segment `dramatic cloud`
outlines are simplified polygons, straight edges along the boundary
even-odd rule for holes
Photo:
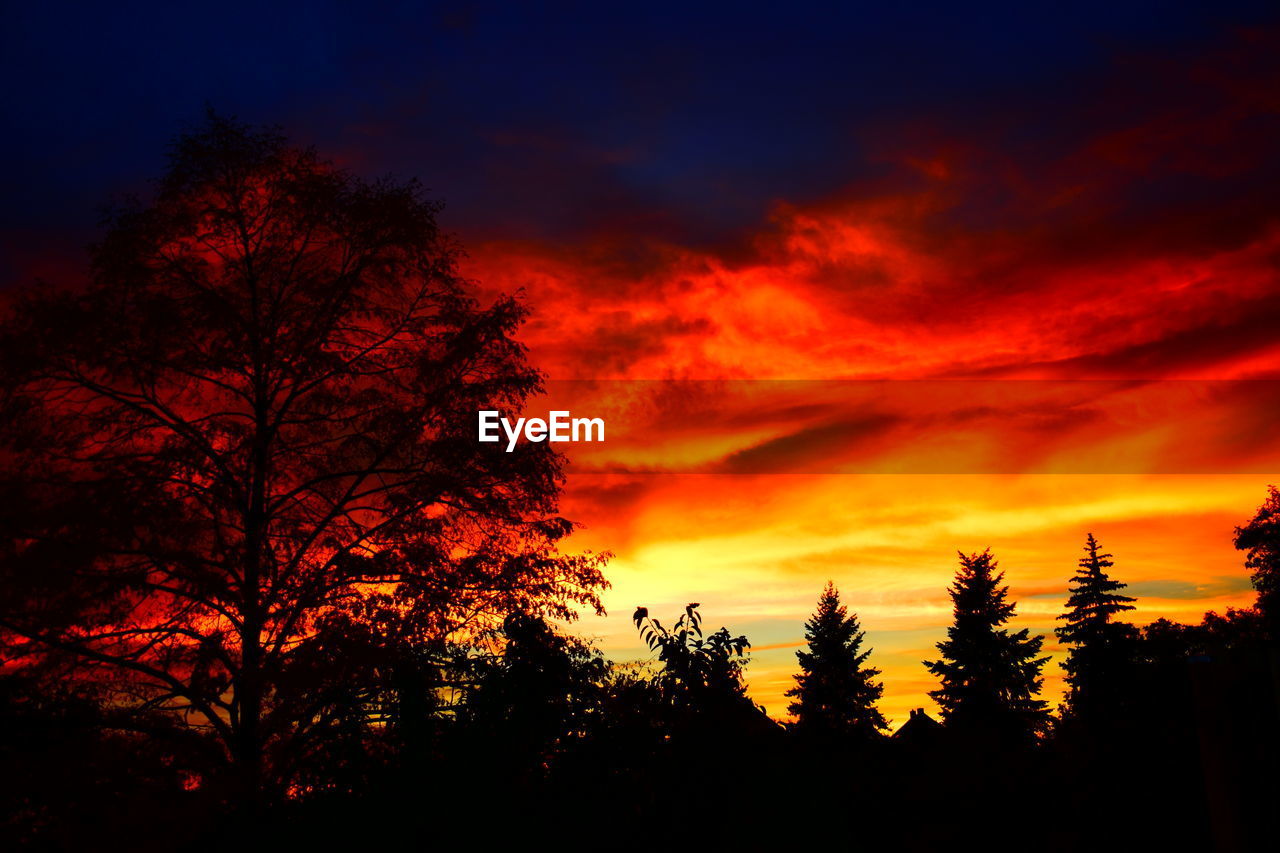
[[[7,108],[23,125],[6,139],[8,206],[0,223],[0,274],[6,282],[81,279],[93,205],[161,171],[159,156],[180,106],[194,119],[205,101],[250,121],[275,123],[359,173],[415,175],[449,203],[442,220],[470,251],[464,268],[486,294],[522,291],[532,312],[522,337],[549,378],[548,399],[610,423],[607,443],[573,448],[564,513],[583,522],[578,545],[614,551],[609,619],[582,623],[617,658],[642,654],[626,615],[638,604],[673,614],[689,600],[756,642],[752,693],[780,715],[805,617],[826,579],[835,579],[863,620],[888,685],[887,712],[900,722],[934,684],[921,665],[950,620],[946,591],[960,550],[993,548],[1019,601],[1019,623],[1050,632],[1086,530],[1095,531],[1141,599],[1137,619],[1188,618],[1252,600],[1230,538],[1280,472],[1275,428],[1280,366],[1280,38],[1274,10],[1161,7],[1128,12],[1088,2],[1060,8],[1024,4],[981,15],[968,8],[834,7],[824,27],[770,10],[691,8],[637,12],[623,28],[606,5],[557,20],[537,9],[451,15],[445,25],[408,7],[363,17],[331,8],[282,25],[247,13],[211,21],[110,10],[65,23],[32,6],[15,19],[5,56],[16,81]],[[155,54],[120,63],[117,45],[141,33]]]
[[[1136,619],[1197,619],[1205,610],[1248,605],[1253,598],[1230,532],[1249,515],[1280,460],[1274,429],[1280,399],[1280,220],[1273,205],[1280,187],[1280,103],[1274,33],[1244,33],[1230,45],[1180,60],[1146,56],[1080,76],[1038,102],[1021,97],[870,129],[862,149],[885,170],[802,203],[776,198],[756,225],[717,245],[621,228],[550,241],[490,241],[474,246],[468,272],[491,290],[523,289],[534,312],[525,339],[552,380],[549,397],[605,413],[614,432],[605,447],[575,448],[567,511],[587,524],[580,542],[616,551],[610,608],[623,616],[640,603],[659,613],[699,600],[708,619],[746,632],[757,643],[752,692],[779,714],[803,620],[825,580],[835,578],[862,619],[888,683],[888,710],[899,722],[933,685],[920,666],[951,619],[945,591],[956,565],[955,551],[993,548],[1019,601],[1019,623],[1051,633],[1085,533],[1092,530],[1117,557],[1117,574],[1141,597]],[[641,653],[624,617],[605,620],[604,642],[616,654]]]

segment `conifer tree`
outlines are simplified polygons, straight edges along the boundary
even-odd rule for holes
[[[1134,598],[1118,593],[1127,585],[1110,577],[1107,570],[1113,567],[1112,554],[1100,553],[1100,546],[1093,534],[1089,532],[1084,547],[1085,555],[1079,561],[1079,567],[1071,582],[1066,612],[1057,617],[1067,623],[1054,630],[1060,641],[1072,648],[1064,665],[1069,691],[1066,702],[1068,712],[1078,716],[1092,714],[1116,701],[1132,657],[1137,631],[1128,623],[1113,621],[1114,617],[1127,610],[1132,610]]]
[[[860,651],[865,634],[861,629],[856,614],[849,614],[833,583],[829,581],[818,601],[816,611],[806,623],[807,650],[796,651],[801,671],[796,677],[796,686],[785,694],[796,699],[788,708],[797,718],[796,726],[801,732],[854,733],[865,736],[872,736],[887,728],[887,722],[876,706],[884,687],[876,679],[880,670],[865,665],[872,650]]]
[[[1039,657],[1044,637],[1030,636],[1027,628],[1012,632],[1004,626],[1015,613],[1015,604],[1007,601],[1008,587],[1001,585],[1004,575],[988,550],[967,556],[960,552],[961,566],[949,591],[954,604],[954,623],[948,630],[948,639],[937,644],[941,659],[923,663],[941,682],[940,688],[930,693],[940,706],[948,726],[1016,737],[1029,736],[1043,731],[1048,725],[1047,703],[1037,698],[1043,682],[1041,671],[1049,657]]]

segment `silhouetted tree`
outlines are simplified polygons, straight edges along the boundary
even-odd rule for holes
[[[1099,543],[1090,532],[1084,546],[1085,556],[1079,560],[1079,568],[1071,579],[1066,611],[1057,618],[1067,623],[1054,630],[1060,641],[1071,647],[1064,667],[1069,688],[1066,703],[1069,712],[1078,716],[1092,716],[1096,712],[1104,713],[1119,700],[1122,690],[1131,679],[1133,660],[1138,633],[1134,626],[1112,620],[1117,614],[1133,609],[1134,598],[1117,593],[1127,585],[1110,577],[1107,570],[1114,566],[1111,554],[1101,553]]]
[[[558,633],[542,617],[516,612],[503,620],[501,653],[476,657],[471,661],[475,676],[460,714],[476,729],[479,736],[498,743],[489,743],[510,758],[543,767],[553,753],[584,737],[599,711],[609,665],[600,653],[585,641]]]
[[[570,618],[579,605],[598,609],[601,557],[557,555],[555,544],[572,529],[556,512],[562,458],[545,443],[523,444],[511,453],[474,441],[477,409],[517,410],[541,382],[512,335],[525,313],[511,298],[479,306],[456,271],[457,248],[437,229],[437,205],[424,200],[416,183],[363,182],[271,133],[212,116],[202,128],[178,139],[153,203],[116,211],[93,255],[93,282],[83,292],[32,290],[7,319],[0,344],[5,396],[0,434],[0,496],[10,511],[0,521],[0,634],[11,660],[67,655],[80,662],[80,675],[113,687],[112,704],[166,710],[218,739],[248,801],[267,785],[282,785],[304,739],[322,739],[341,716],[328,712],[326,693],[341,673],[332,631],[376,609],[395,626],[391,637],[420,648],[451,632],[495,624],[512,610]]]
[[[1015,613],[1015,603],[1006,601],[1008,586],[1000,586],[1005,573],[996,571],[997,565],[989,550],[971,555],[959,554],[961,566],[949,591],[953,602],[954,619],[946,640],[937,644],[942,659],[924,662],[928,670],[940,678],[940,688],[928,694],[938,702],[947,725],[1001,735],[1022,736],[1042,732],[1049,722],[1045,702],[1036,698],[1042,686],[1041,670],[1049,658],[1039,656],[1044,637],[1030,636],[1027,628],[1012,632],[1003,627]]]
[[[209,812],[197,761],[192,749],[178,749],[186,739],[203,740],[167,715],[132,715],[125,719],[68,680],[59,684],[27,674],[0,674],[0,812],[0,849],[70,850],[100,846],[104,837],[128,837],[130,850],[151,851],[186,847],[202,833],[199,823]],[[197,754],[201,743],[189,744]]]
[[[638,703],[658,724],[656,731],[637,728],[612,732],[612,742],[622,747],[635,788],[666,825],[694,827],[741,808],[745,780],[761,771],[771,750],[780,746],[783,729],[748,698],[743,673],[750,645],[745,635],[734,636],[725,626],[704,636],[698,603],[691,603],[669,629],[648,614],[646,607],[637,608],[632,618],[649,648],[657,653],[659,670],[652,676],[650,692],[637,685],[613,684],[612,688],[624,687],[622,698]],[[661,736],[656,743],[649,738],[651,732]]]
[[[816,611],[805,624],[808,649],[795,652],[802,670],[796,677],[796,686],[785,694],[796,698],[788,710],[796,716],[796,726],[801,732],[854,733],[864,736],[874,736],[889,726],[876,705],[883,692],[883,685],[876,680],[879,670],[865,664],[872,650],[860,651],[865,634],[860,628],[856,614],[849,614],[833,583],[829,582],[818,600]]]
[[[1202,655],[1217,655],[1229,651],[1261,646],[1266,635],[1264,622],[1256,609],[1228,608],[1225,614],[1220,615],[1214,611],[1207,611],[1199,624],[1184,624],[1161,618],[1150,623],[1141,630],[1142,642],[1140,652],[1145,659],[1158,659],[1181,665],[1190,657]]]
[[[648,614],[647,608],[639,607],[633,615],[633,621],[650,649],[658,653],[662,669],[658,676],[660,686],[668,701],[675,706],[708,710],[746,703],[743,672],[750,643],[745,636],[733,637],[725,626],[704,637],[697,603],[690,603],[670,630]]]
[[[1234,543],[1237,549],[1247,551],[1246,567],[1252,570],[1252,582],[1258,593],[1257,605],[1272,640],[1280,642],[1280,491],[1273,485],[1268,487],[1268,497],[1250,521],[1246,525],[1236,528]]]

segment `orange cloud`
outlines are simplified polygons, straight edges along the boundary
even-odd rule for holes
[[[1173,73],[1170,94],[1106,90],[1088,104],[1063,104],[1064,121],[1096,108],[1104,129],[1031,157],[967,127],[878,128],[869,144],[890,164],[890,177],[837,189],[817,203],[776,202],[758,227],[727,245],[708,247],[629,237],[625,229],[557,243],[492,241],[475,246],[466,272],[494,290],[524,289],[534,313],[524,338],[558,393],[607,411],[613,443],[574,449],[564,511],[585,523],[577,542],[614,551],[609,618],[584,624],[619,659],[644,654],[625,616],[639,603],[660,614],[700,600],[707,622],[745,632],[757,645],[750,673],[753,695],[781,717],[803,623],[826,579],[834,579],[860,617],[886,681],[885,711],[900,723],[934,685],[922,666],[951,619],[946,590],[956,567],[955,551],[993,547],[1019,604],[1017,623],[1050,635],[1086,531],[1096,532],[1139,599],[1135,620],[1198,620],[1205,610],[1248,605],[1254,598],[1231,538],[1280,468],[1274,428],[1280,363],[1280,220],[1274,213],[1273,149],[1280,138],[1275,71],[1210,59]],[[1051,667],[1045,692],[1059,695],[1062,672]],[[553,380],[596,380],[570,391]]]
[[[928,241],[938,198],[879,199],[808,211],[780,208],[749,259],[727,258],[671,246],[656,248],[637,269],[612,267],[597,251],[499,244],[481,247],[467,271],[491,288],[527,291],[534,314],[525,336],[537,360],[553,378],[912,378],[973,375],[1033,378],[1232,378],[1275,375],[1280,346],[1266,331],[1280,312],[1280,278],[1273,260],[1280,249],[1280,225],[1240,245],[1183,250],[1126,258],[1036,258],[1021,234],[956,234]]]

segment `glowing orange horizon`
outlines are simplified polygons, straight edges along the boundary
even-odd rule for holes
[[[576,245],[494,242],[474,247],[466,273],[498,292],[524,288],[533,315],[522,337],[550,379],[652,380],[1077,379],[1135,380],[1116,399],[1136,413],[1165,405],[1177,429],[1124,431],[1108,421],[1048,424],[1040,434],[988,422],[967,439],[957,424],[862,447],[852,474],[825,473],[839,468],[790,468],[811,473],[571,473],[563,511],[585,525],[569,546],[613,550],[607,619],[585,618],[578,628],[618,661],[646,656],[626,615],[639,604],[660,616],[699,600],[708,624],[746,633],[756,647],[748,673],[752,697],[783,718],[804,622],[828,578],[859,615],[886,685],[883,711],[899,725],[936,685],[920,662],[932,656],[952,617],[946,591],[962,552],[992,548],[1018,605],[1016,624],[1048,636],[1045,696],[1055,703],[1061,692],[1060,648],[1051,634],[1086,533],[1095,532],[1139,602],[1132,619],[1198,621],[1205,611],[1248,606],[1255,599],[1231,533],[1252,515],[1280,468],[1270,437],[1273,418],[1242,385],[1212,400],[1144,381],[1280,379],[1280,342],[1274,335],[1280,226],[1260,227],[1243,239],[1158,244],[1104,233],[1088,242],[1078,221],[1046,234],[1037,223],[1067,196],[1082,161],[1120,157],[1114,140],[1077,153],[1072,166],[996,228],[971,228],[951,215],[968,190],[963,162],[922,160],[928,188],[909,194],[875,194],[852,189],[816,206],[777,205],[770,223],[731,252],[652,244],[634,264],[618,261],[625,234]],[[782,441],[812,448],[814,416],[764,412],[764,427],[745,418],[744,400],[717,396],[714,429],[699,431],[677,399],[613,400],[617,416],[664,424],[660,446],[632,447],[637,459],[664,459],[666,471],[722,471],[732,455]],[[891,475],[919,444],[930,440],[927,470],[946,452],[962,454],[964,475]],[[1081,457],[1102,461],[1092,467],[1072,467]],[[840,451],[838,439],[819,448],[823,454]],[[814,408],[832,402],[815,391]]]

